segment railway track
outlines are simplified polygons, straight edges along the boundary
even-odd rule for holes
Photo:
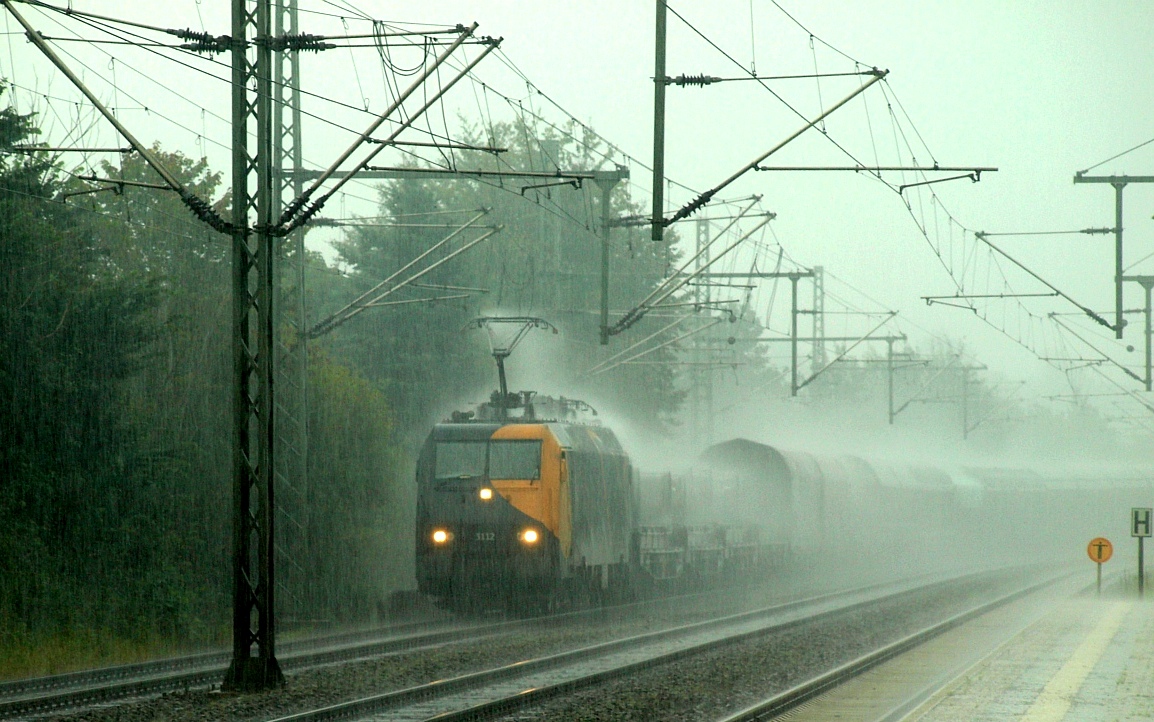
[[[218,686],[231,659],[231,651],[218,651],[159,660],[0,683],[0,720],[17,719],[48,713],[77,712],[89,707],[159,695],[167,692],[214,688]],[[591,618],[603,619],[608,611],[597,609],[521,620],[480,623],[456,620],[412,623],[369,632],[354,632],[282,643],[278,657],[284,671],[291,673],[321,666],[366,659],[533,630],[540,630],[584,624]],[[609,613],[620,616],[674,608],[688,600],[711,596],[698,593],[651,600],[615,608]]]
[[[367,641],[363,635],[344,635],[283,646],[282,666],[296,677],[290,683],[296,699],[277,693],[257,697],[208,693],[222,678],[228,655],[206,655],[51,678],[58,685],[69,679],[68,688],[44,689],[42,679],[25,682],[23,699],[13,699],[13,683],[0,687],[0,718],[8,719],[50,713],[75,713],[119,701],[118,720],[153,719],[181,710],[174,718],[203,720],[229,718],[257,720],[424,719],[443,715],[445,719],[486,719],[524,706],[574,694],[603,682],[673,664],[795,626],[843,616],[895,598],[959,583],[957,579],[928,583],[923,580],[881,585],[877,584],[780,603],[736,614],[731,610],[741,608],[734,589],[542,618],[495,623],[394,629]],[[343,683],[366,669],[405,670],[405,674],[370,676],[368,684]],[[285,716],[311,702],[314,709]],[[161,696],[161,692],[184,689],[193,691]],[[324,689],[327,682],[337,680],[337,689]],[[395,690],[367,696],[365,690]],[[126,698],[143,698],[125,706]],[[686,619],[708,619],[685,625]]]
[[[0,683],[0,719],[13,719],[62,710],[74,710],[124,699],[155,695],[170,691],[212,687],[220,683],[231,659],[231,652],[220,651],[197,654],[173,658]],[[282,653],[279,657],[283,669],[290,671],[473,639],[517,628],[536,620],[485,624],[462,624],[458,622],[419,622],[371,632],[346,633],[281,644]]]
[[[219,650],[143,662],[109,666],[54,675],[0,682],[0,700],[64,691],[93,686],[113,684],[124,681],[137,681],[143,677],[168,675],[183,672],[226,668],[231,658],[231,651]],[[446,625],[447,620],[414,622],[380,629],[320,636],[285,642],[280,645],[282,652],[290,655],[362,642],[367,638],[398,637],[422,632]]]
[[[894,599],[958,584],[957,579],[918,585],[906,584],[868,587],[814,597],[545,656],[446,679],[276,718],[274,722],[318,722],[337,719],[368,720],[479,720],[495,718],[607,682],[767,636],[794,627],[854,613]]]

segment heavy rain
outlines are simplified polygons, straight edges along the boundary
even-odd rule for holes
[[[737,661],[700,663],[688,650],[651,652],[645,674],[623,666],[520,686],[571,692],[522,702],[527,719],[763,719],[749,706],[998,596],[1007,629],[1074,630],[1063,614],[1110,621],[1086,677],[1013,690],[1015,716],[1132,714],[1133,680],[1154,679],[1154,663],[1139,654],[1103,668],[1154,626],[1146,607],[1143,541],[1154,521],[1154,416],[1152,341],[1154,131],[1150,128],[1153,9],[1143,4],[748,0],[565,4],[260,0],[97,3],[5,0],[0,80],[0,720],[52,713],[63,719],[272,719],[545,657],[806,603],[803,633],[774,616],[772,652],[746,646]],[[91,700],[61,701],[76,686],[119,700],[103,673],[155,677],[159,661],[199,673],[94,713]],[[945,701],[935,714],[913,693],[892,705],[926,719],[965,718]],[[1073,639],[1045,657],[1055,664],[1092,654]],[[496,692],[480,719],[514,712]],[[978,640],[948,665],[977,664]],[[407,718],[463,713],[451,702]],[[680,675],[715,681],[671,691]],[[754,683],[733,670],[768,670]]]

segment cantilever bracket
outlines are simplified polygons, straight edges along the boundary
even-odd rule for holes
[[[927,306],[931,306],[935,304],[968,310],[969,310],[976,314],[978,313],[978,309],[972,306],[958,303],[951,303],[947,301],[929,297],[922,297],[926,302]]]
[[[898,192],[903,193],[905,189],[919,186],[923,186],[955,180],[967,178],[976,183],[980,181],[981,170],[975,170],[974,172],[960,175],[914,183],[900,185]]]
[[[532,189],[537,189],[561,186],[570,186],[576,189],[582,189],[582,179],[577,178],[575,179],[549,183],[538,184],[523,186],[520,191],[521,195],[524,196],[526,191]]]

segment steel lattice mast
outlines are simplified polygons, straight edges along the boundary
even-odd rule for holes
[[[312,610],[316,601],[308,594],[309,524],[307,361],[305,302],[305,230],[299,228],[280,241],[276,260],[281,266],[277,280],[277,320],[274,326],[277,370],[276,427],[276,484],[279,491],[276,508],[280,539],[276,546],[278,577],[278,611],[282,619],[297,617]],[[292,199],[303,193],[303,183],[298,174],[303,164],[302,147],[300,53],[276,51],[274,55],[274,190],[275,216],[280,216],[286,191]],[[276,0],[274,19],[276,38],[299,37],[298,0]]]
[[[305,367],[303,279],[303,229],[328,199],[500,44],[500,39],[483,39],[484,50],[424,99],[424,104],[398,123],[388,140],[381,142],[327,190],[320,188],[387,118],[424,85],[475,30],[476,24],[439,31],[458,35],[310,188],[304,190],[301,162],[299,51],[333,48],[297,31],[296,0],[232,0],[230,36],[211,36],[183,31],[166,31],[198,40],[197,52],[230,52],[232,60],[232,209],[223,213],[188,189],[98,98],[12,5],[14,0],[0,0],[0,5],[24,28],[27,38],[70,81],[143,160],[159,174],[164,184],[146,186],[173,191],[198,219],[232,239],[233,413],[233,658],[223,684],[229,690],[259,690],[285,683],[275,653],[275,525],[277,514],[274,492],[278,475],[295,494],[282,513],[303,530],[307,529],[307,487],[305,483]],[[292,563],[308,541],[302,532],[286,549]],[[285,406],[279,408],[273,390],[284,378],[290,391]],[[291,268],[290,281],[281,285],[278,273],[282,254]],[[292,189],[293,202],[283,203],[284,191]],[[278,422],[290,429],[282,442]],[[286,459],[283,467],[277,466],[277,449]],[[290,313],[277,316],[282,306]]]
[[[275,652],[273,552],[274,548],[274,351],[275,249],[273,232],[277,208],[273,174],[272,52],[271,43],[272,0],[233,0],[232,13],[233,317],[235,390],[234,395],[234,564],[233,658],[223,683],[227,689],[249,690],[281,685],[284,680]],[[255,131],[256,145],[250,149],[250,130]]]

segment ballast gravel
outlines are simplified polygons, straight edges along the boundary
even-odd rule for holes
[[[938,592],[922,593],[865,611],[835,616],[730,648],[657,668],[510,715],[507,720],[710,720],[803,680],[972,605],[975,599],[993,594],[989,581],[952,585]],[[745,592],[725,594],[725,608],[706,605],[635,616],[606,615],[605,622],[572,628],[545,629],[479,638],[475,641],[304,670],[289,675],[285,688],[259,693],[241,694],[191,689],[74,713],[41,715],[37,719],[58,722],[216,722],[222,720],[263,721],[329,705],[664,628],[775,601],[816,593],[811,587],[805,594],[780,588],[777,592]]]
[[[804,624],[748,642],[652,669],[500,718],[506,722],[579,722],[660,720],[670,722],[716,720],[736,712],[989,599],[1000,590],[1008,593],[1009,585],[984,583],[957,584],[934,592],[919,592],[870,608]]]

